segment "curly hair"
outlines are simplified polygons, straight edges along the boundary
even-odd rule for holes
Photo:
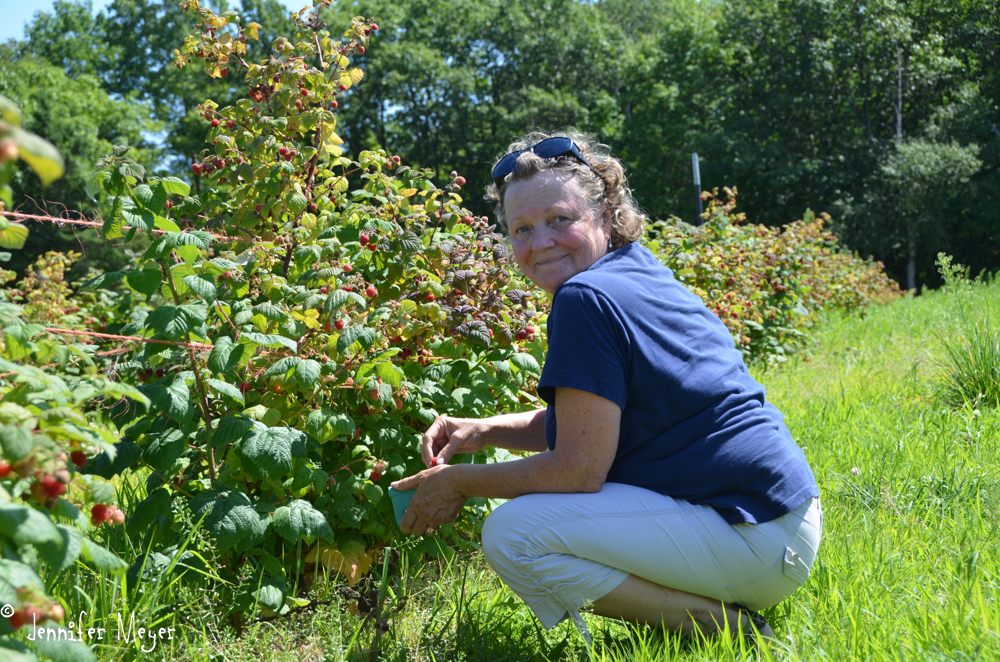
[[[492,182],[487,188],[486,199],[494,202],[497,218],[503,227],[507,229],[507,221],[503,201],[507,188],[514,182],[528,179],[543,172],[553,170],[570,172],[579,184],[595,213],[600,216],[605,204],[610,223],[611,247],[616,249],[639,239],[643,233],[647,217],[637,205],[628,186],[623,165],[619,159],[611,155],[608,146],[600,143],[593,136],[570,131],[550,134],[536,131],[525,135],[511,144],[505,154],[526,149],[548,138],[559,136],[567,137],[574,141],[592,167],[588,167],[570,155],[544,159],[530,152],[524,152],[518,158],[514,169],[499,186]]]

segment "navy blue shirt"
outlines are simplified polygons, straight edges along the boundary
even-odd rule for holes
[[[730,523],[761,523],[779,518],[820,493],[802,450],[794,443],[779,411],[765,400],[765,390],[749,374],[727,328],[696,296],[681,285],[647,248],[634,242],[605,255],[588,269],[572,277],[556,290],[547,324],[549,348],[537,391],[548,405],[545,426],[547,445],[552,450],[556,442],[555,386],[587,391],[616,403],[622,410],[618,450],[606,481],[638,486],[693,503],[711,505]]]

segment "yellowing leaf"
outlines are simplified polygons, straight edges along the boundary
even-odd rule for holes
[[[341,85],[348,89],[353,85],[353,80],[348,72],[343,72],[340,76],[340,81]]]
[[[259,30],[262,26],[254,22],[250,22],[244,29],[244,34],[246,38],[255,40],[259,39]]]
[[[359,68],[355,68],[348,73],[352,82],[355,84],[359,83],[364,77],[364,72]]]
[[[51,143],[31,133],[22,130],[16,127],[8,127],[9,134],[18,148],[20,157],[35,171],[43,185],[47,185],[64,174],[64,162],[58,151]]]
[[[333,59],[334,63],[342,68],[346,68],[349,64],[349,60],[343,55],[338,53]]]
[[[229,45],[232,41],[232,36],[228,33],[224,33],[218,38],[218,42],[223,45]]]
[[[400,191],[400,195],[406,197],[410,197],[416,194],[418,190],[415,188],[408,188]]]
[[[341,551],[325,543],[321,542],[306,556],[306,563],[312,563],[333,573],[339,574],[347,579],[350,586],[356,585],[370,570],[374,560],[374,552],[366,551],[360,543],[346,543]]]

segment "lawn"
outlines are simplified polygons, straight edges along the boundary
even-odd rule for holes
[[[939,389],[946,374],[947,343],[976,368],[977,356],[962,343],[976,329],[1000,333],[1000,281],[952,288],[870,309],[865,315],[827,318],[810,349],[781,365],[755,370],[813,466],[823,495],[825,529],[819,559],[805,588],[767,614],[780,640],[761,653],[762,659],[896,660],[1000,660],[1000,558],[997,551],[1000,412],[988,396],[955,407]],[[755,658],[754,652],[726,642],[699,643],[585,616],[597,643],[591,652],[570,622],[543,633],[532,615],[492,574],[479,553],[416,566],[391,553],[373,568],[372,581],[359,584],[360,595],[331,583],[312,586],[314,605],[291,616],[252,622],[239,638],[207,609],[211,589],[198,591],[164,583],[130,603],[144,619],[174,624],[178,633],[148,653],[118,642],[97,648],[99,656],[108,659],[283,660],[302,662],[317,660],[721,660]],[[122,611],[126,602],[110,588],[100,588],[85,577],[78,581],[106,611]],[[995,370],[993,383],[1000,381],[1000,363],[978,367]],[[370,617],[355,616],[359,605]]]

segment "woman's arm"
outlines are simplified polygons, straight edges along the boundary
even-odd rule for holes
[[[401,525],[401,530],[421,535],[429,528],[454,520],[469,497],[514,498],[525,494],[549,492],[596,492],[601,489],[617,452],[621,410],[615,403],[591,393],[567,388],[556,388],[557,441],[555,451],[539,453],[524,459],[499,464],[436,466],[394,483],[393,488],[404,490],[419,487]]]
[[[500,415],[483,419],[459,418],[440,416],[436,418],[423,436],[421,451],[423,461],[428,468],[438,464],[447,464],[454,454],[475,452],[488,445],[505,449],[537,452],[546,450],[544,427],[545,409],[531,411]]]

